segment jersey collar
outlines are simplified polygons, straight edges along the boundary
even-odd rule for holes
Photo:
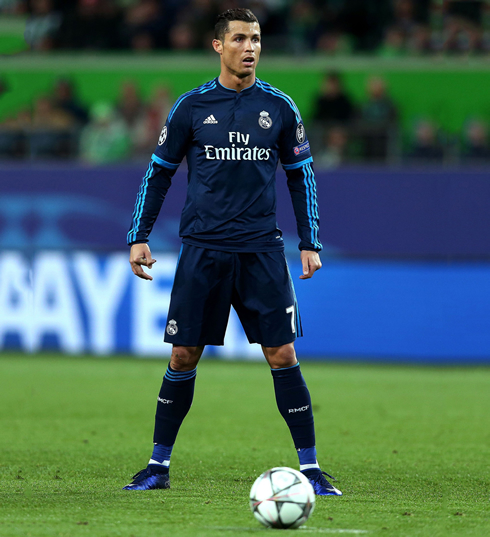
[[[215,78],[216,82],[216,87],[220,90],[229,94],[237,94],[237,92],[235,89],[227,88],[226,86],[222,85],[220,81],[219,80],[219,76]],[[254,83],[250,86],[240,91],[240,94],[245,93],[253,89],[256,85],[257,79],[256,77]]]

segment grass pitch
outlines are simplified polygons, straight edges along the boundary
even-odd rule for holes
[[[277,531],[283,534],[397,536],[490,535],[490,370],[486,368],[437,368],[302,363],[314,402],[319,460],[325,470],[336,476],[344,497],[318,497],[316,508],[306,527],[296,530],[266,530],[253,518],[248,506],[248,494],[255,477],[272,466],[297,466],[297,457],[286,427],[275,406],[271,376],[265,364],[204,361],[199,365],[194,405],[182,428],[172,458],[172,489],[165,491],[131,492],[120,490],[149,459],[156,398],[167,363],[155,360],[72,358],[43,355],[30,357],[4,354],[0,356],[0,530],[1,536],[93,536],[238,537]]]

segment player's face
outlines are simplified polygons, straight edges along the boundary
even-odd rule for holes
[[[249,23],[242,21],[231,21],[229,24],[229,31],[225,34],[224,41],[215,41],[215,48],[217,52],[221,54],[221,58],[222,66],[231,74],[240,78],[245,78],[255,73],[256,66],[258,62],[261,50],[260,27],[258,23]]]

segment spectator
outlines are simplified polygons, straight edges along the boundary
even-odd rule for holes
[[[216,9],[212,0],[192,0],[188,10],[185,12],[189,14],[184,18],[188,25],[184,25],[183,31],[191,30],[191,35],[186,36],[187,43],[194,43],[194,47],[200,49],[209,50],[210,44],[214,37],[214,31],[210,31],[214,26],[217,17],[219,13]],[[182,40],[176,39],[176,36],[173,36],[172,42],[182,44]],[[180,50],[193,47],[178,47],[172,46],[172,48],[180,48]]]
[[[315,155],[315,165],[321,168],[335,168],[346,162],[348,143],[348,131],[343,127],[339,125],[333,126],[326,132],[322,149]]]
[[[386,85],[383,79],[377,77],[373,77],[368,80],[367,89],[368,98],[362,107],[359,129],[364,145],[364,157],[370,161],[385,161],[389,155],[391,147],[390,143],[396,138],[396,132],[397,110],[393,102],[387,93]]]
[[[24,14],[27,10],[27,4],[26,0],[0,0],[0,14],[4,14],[15,15]]]
[[[31,13],[26,23],[24,37],[26,42],[32,50],[49,50],[55,47],[53,39],[61,24],[61,14],[54,9],[54,4],[53,0],[31,0]]]
[[[26,110],[20,112],[14,117],[9,117],[0,122],[0,157],[7,158],[25,158],[27,154],[27,142],[26,129],[30,128],[31,120],[31,114]]]
[[[164,12],[163,3],[156,0],[139,0],[126,9],[124,16],[124,20],[122,30],[125,40],[131,49],[138,50],[149,50],[159,48],[164,41],[163,36],[167,35],[170,29],[163,15]]]
[[[378,50],[379,56],[386,58],[396,58],[403,57],[406,53],[406,49],[405,36],[404,32],[401,27],[393,26],[387,29],[383,45]]]
[[[169,37],[170,43],[170,48],[173,50],[182,51],[191,50],[196,47],[196,41],[195,36],[193,32],[191,24],[186,22],[182,22],[172,27]]]
[[[427,25],[421,24],[416,26],[407,42],[407,51],[414,56],[426,55],[434,51],[430,27]]]
[[[352,53],[352,47],[353,49],[352,41],[347,34],[338,31],[326,32],[320,34],[316,42],[316,51],[330,55],[348,55]]]
[[[463,160],[468,163],[478,164],[487,162],[490,162],[490,148],[488,142],[488,133],[487,126],[482,121],[474,120],[467,124],[465,131],[465,147],[463,153]]]
[[[136,124],[141,120],[145,113],[145,105],[142,100],[137,85],[131,81],[127,81],[121,86],[120,94],[117,105],[117,112],[125,123],[127,128],[130,129],[134,128]]]
[[[428,120],[421,120],[415,124],[412,147],[409,153],[409,160],[415,163],[428,164],[442,164],[444,157],[444,151],[442,146],[437,137],[437,132],[433,123]]]
[[[372,124],[382,124],[384,125],[392,123],[396,120],[397,116],[396,108],[393,102],[387,93],[387,89],[384,80],[378,77],[373,77],[368,80],[367,89],[367,94],[368,98],[366,103],[362,107],[362,111],[361,111],[363,120]]]
[[[454,53],[463,52],[467,53],[479,51],[483,48],[483,29],[481,24],[483,5],[483,1],[474,1],[470,2],[461,0],[446,3],[444,7],[446,11],[444,50],[450,53]]]
[[[144,117],[135,128],[132,138],[133,142],[133,155],[138,157],[147,158],[148,153],[154,150],[157,141],[168,114],[171,108],[173,100],[171,98],[168,88],[159,85],[153,92],[150,102],[146,108]]]
[[[146,107],[141,98],[139,90],[136,84],[131,81],[127,81],[121,86],[120,94],[116,108],[116,113],[118,117],[124,125],[125,130],[129,135],[132,148],[138,148],[141,141],[139,138],[146,122]]]
[[[410,37],[417,25],[415,14],[415,6],[413,0],[394,0],[393,5],[393,27],[397,28],[401,31],[404,38]]]
[[[52,99],[43,96],[37,99],[34,106],[30,128],[29,139],[29,144],[31,157],[36,158],[42,157],[57,158],[66,158],[72,154],[75,122],[71,116],[62,110],[57,108]]]
[[[313,120],[324,123],[340,123],[345,124],[351,121],[354,115],[354,108],[351,99],[347,94],[344,87],[339,73],[335,72],[328,72],[324,78],[320,95],[317,97],[315,110],[313,116]]]
[[[313,4],[307,0],[303,0],[292,3],[289,15],[289,21],[290,39],[293,51],[299,53],[314,49],[318,23],[318,19]]]
[[[102,164],[126,160],[130,155],[130,137],[124,122],[121,118],[119,118],[110,104],[103,102],[99,102],[92,107],[91,112],[91,120],[83,129],[80,141],[80,156],[83,161],[92,164]]]
[[[89,116],[87,109],[78,101],[76,97],[73,83],[66,79],[60,79],[55,83],[54,96],[54,103],[57,108],[63,111],[71,117],[78,126],[83,126],[88,122]]]

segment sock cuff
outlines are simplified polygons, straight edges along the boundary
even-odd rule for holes
[[[274,371],[290,371],[295,368],[298,367],[299,367],[299,362],[296,362],[295,364],[289,367],[281,367],[274,369],[271,368],[271,372],[274,376]]]
[[[185,381],[190,380],[196,377],[197,371],[197,367],[190,371],[177,371],[173,370],[169,364],[166,372],[164,376],[164,379],[174,382]]]
[[[173,446],[168,446],[161,444],[154,444],[153,452],[148,464],[158,465],[166,467],[169,467]]]
[[[294,382],[299,379],[303,377],[301,370],[299,366],[299,362],[289,367],[282,367],[278,369],[271,369],[272,378],[273,378],[275,383],[277,381],[288,382]]]

